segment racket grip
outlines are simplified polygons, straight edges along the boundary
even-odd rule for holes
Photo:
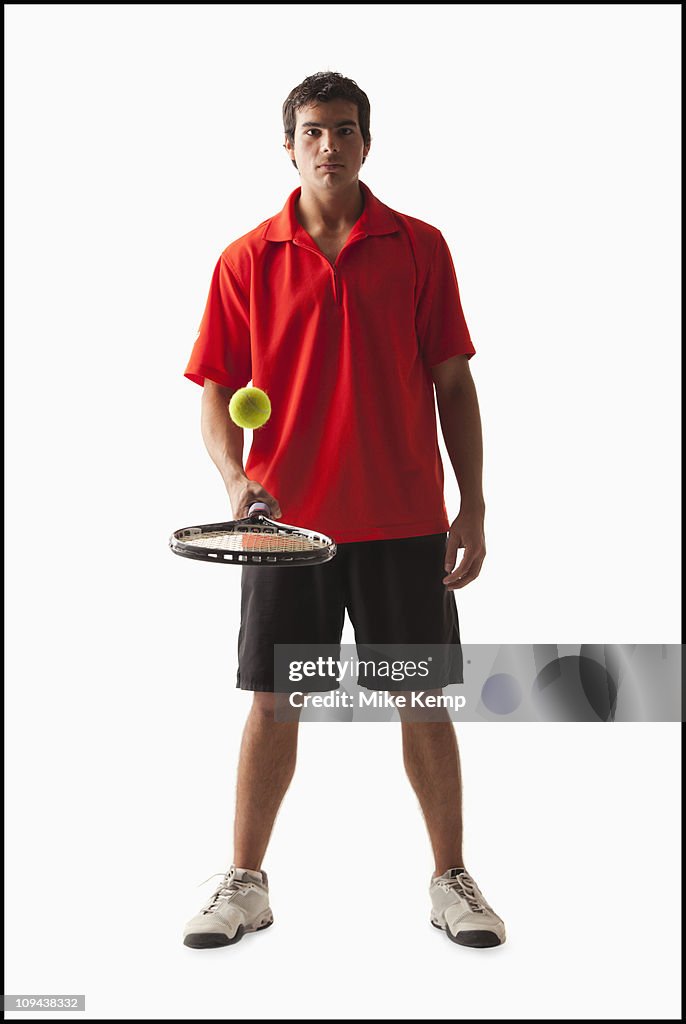
[[[248,513],[248,517],[252,517],[261,514],[271,516],[271,509],[269,505],[261,501],[256,501],[249,506]]]

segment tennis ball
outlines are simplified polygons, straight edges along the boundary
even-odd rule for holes
[[[242,428],[255,429],[267,422],[271,414],[271,405],[270,400],[266,393],[257,387],[246,387],[238,390],[234,393],[229,402],[229,413],[234,423]]]

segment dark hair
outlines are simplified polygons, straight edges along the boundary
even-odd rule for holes
[[[357,104],[359,125],[365,147],[371,143],[370,126],[370,104],[367,96],[354,81],[337,72],[325,71],[309,76],[292,89],[284,103],[282,108],[284,132],[294,146],[297,111],[314,103],[325,103],[340,98]]]

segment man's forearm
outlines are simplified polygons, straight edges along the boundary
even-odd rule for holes
[[[203,391],[201,413],[201,424],[202,436],[209,454],[219,470],[227,488],[238,480],[246,478],[243,463],[244,430],[234,424],[228,413],[228,405],[232,391],[206,379]]]
[[[461,495],[461,510],[483,512],[485,506],[482,481],[483,465],[483,447],[481,422],[477,395],[473,380],[469,377],[462,386],[442,389],[437,386],[436,391],[441,427],[446,446],[457,480]]]

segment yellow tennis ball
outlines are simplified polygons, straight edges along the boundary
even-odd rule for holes
[[[270,400],[266,393],[257,387],[245,387],[236,391],[230,399],[229,408],[229,413],[234,423],[242,428],[255,429],[267,422],[271,414],[271,405]]]

